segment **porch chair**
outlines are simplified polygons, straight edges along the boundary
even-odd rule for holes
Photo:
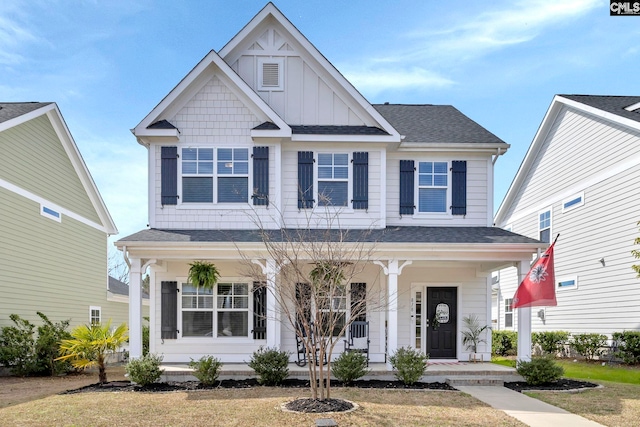
[[[297,352],[297,358],[296,365],[301,367],[306,366],[307,362],[307,354],[304,341],[307,335],[305,330],[302,325],[298,325],[297,329],[295,336],[296,340]],[[316,340],[316,336],[314,332],[314,326],[312,322],[310,326],[311,332],[311,341],[314,348],[313,350],[314,354],[314,360],[317,366],[319,363],[317,355],[318,349]],[[323,365],[327,365],[327,359],[326,354],[324,356]]]
[[[353,321],[349,326],[347,339],[343,341],[345,346],[344,351],[356,351],[365,354],[367,359],[367,367],[369,364],[369,347],[370,343],[369,334],[369,321]]]

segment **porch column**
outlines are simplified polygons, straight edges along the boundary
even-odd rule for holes
[[[277,298],[276,297],[276,282],[277,268],[274,260],[267,260],[266,264],[263,270],[266,277],[266,281],[268,293],[267,298],[267,347],[271,347],[280,349],[281,343],[281,331],[280,312]]]
[[[129,270],[129,356],[131,360],[142,357],[142,305],[141,268],[141,260],[138,258],[131,258]]]
[[[518,349],[517,350],[517,359],[521,361],[531,361],[531,327],[532,323],[531,316],[531,308],[529,307],[517,308],[518,335],[517,342]],[[530,260],[526,259],[518,262],[519,278],[519,283],[523,280],[530,270]]]
[[[397,338],[398,330],[398,276],[399,274],[398,261],[395,260],[388,263],[388,303],[387,346],[387,369],[392,370],[391,365],[388,357],[396,352],[398,347],[398,342]]]

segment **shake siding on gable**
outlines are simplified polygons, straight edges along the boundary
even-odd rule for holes
[[[71,318],[72,327],[89,322],[89,305],[102,306],[103,321],[115,316],[114,321],[126,321],[127,304],[117,304],[125,308],[121,312],[109,310],[105,304],[107,291],[107,239],[105,233],[63,215],[61,223],[41,216],[39,204],[0,187],[0,227],[3,243],[0,247],[0,286],[3,292],[0,300],[1,326],[10,324],[8,314],[15,313],[36,324],[42,324],[35,311],[41,311],[54,322]]]
[[[19,187],[53,202],[96,223],[102,223],[86,192],[50,122],[46,116],[41,116],[0,133],[0,179],[6,180]]]
[[[406,225],[477,226],[487,226],[489,212],[487,187],[489,180],[490,160],[486,158],[466,158],[456,154],[444,156],[440,154],[430,156],[426,154],[416,158],[416,153],[410,152],[395,152],[387,154],[387,198],[386,202],[387,218],[387,225]],[[418,162],[422,160],[443,161],[448,161],[451,168],[451,160],[467,160],[467,214],[463,216],[442,215],[439,219],[437,215],[432,215],[420,217],[416,210],[414,215],[403,215],[400,219],[399,208],[399,190],[400,186],[399,177],[399,170],[400,160],[415,160],[415,167],[418,168]]]

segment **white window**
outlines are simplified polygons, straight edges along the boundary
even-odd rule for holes
[[[100,325],[101,323],[101,307],[97,306],[90,306],[89,311],[89,321],[90,325]]]
[[[347,314],[348,304],[348,300],[345,287],[335,288],[332,296],[328,295],[318,300],[318,310],[321,314],[322,318],[322,324],[325,329],[323,335],[337,337],[342,335],[341,333],[344,328]]]
[[[569,277],[565,277],[558,279],[557,280],[557,289],[559,290],[576,289],[578,288],[578,277],[576,276],[573,276]]]
[[[212,148],[183,148],[181,160],[182,186],[182,203],[214,203],[214,183],[217,190],[215,203],[248,203],[249,157],[248,148],[220,148],[216,150]],[[217,155],[217,161],[213,160]]]
[[[419,162],[418,173],[418,211],[422,213],[447,213],[448,186],[449,180],[448,174],[449,170],[448,166],[448,162]]]
[[[284,78],[284,58],[266,58],[260,57],[258,60],[258,90],[265,91],[281,91],[285,88],[283,86]]]
[[[580,193],[572,196],[565,200],[562,205],[563,207],[563,213],[574,209],[584,205],[584,193]]]
[[[546,243],[551,243],[551,209],[539,213],[539,240]]]
[[[181,310],[182,318],[182,325],[181,329],[183,337],[249,337],[250,308],[249,284],[242,283],[219,283],[212,289],[197,288],[187,282],[182,284]]]
[[[40,207],[40,212],[43,216],[61,223],[61,213],[53,209],[52,208],[41,204]]]
[[[514,327],[513,326],[513,307],[512,309],[513,300],[510,298],[504,300],[504,308],[505,322],[504,326],[508,328]]]
[[[318,153],[318,206],[347,206],[349,195],[349,155],[346,153]]]

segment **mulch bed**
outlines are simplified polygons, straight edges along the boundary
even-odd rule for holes
[[[156,383],[145,386],[134,385],[127,381],[115,381],[102,384],[93,384],[73,390],[69,390],[60,394],[70,394],[88,392],[165,392],[202,390],[224,388],[232,388],[236,389],[260,387],[261,386],[256,379],[248,379],[244,380],[224,380],[218,381],[212,386],[205,386],[196,381]],[[368,380],[359,380],[352,383],[351,387],[358,388],[425,390],[454,390],[456,389],[444,383],[428,383],[418,382],[410,386],[398,381]],[[297,379],[287,379],[278,387],[287,388],[309,388],[311,383],[307,380]],[[339,381],[332,381],[332,387],[341,387],[344,385]]]
[[[552,391],[571,391],[586,388],[594,388],[600,385],[583,381],[567,379],[562,378],[556,382],[539,385],[530,385],[525,382],[508,382],[503,385],[512,390],[520,392],[532,390],[539,391],[537,390]]]
[[[352,403],[341,399],[326,399],[323,401],[310,398],[300,398],[287,403],[284,406],[287,410],[296,412],[311,413],[342,412],[351,410],[354,406]]]

